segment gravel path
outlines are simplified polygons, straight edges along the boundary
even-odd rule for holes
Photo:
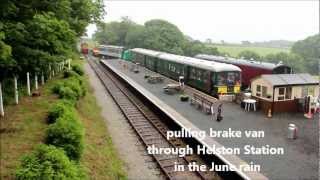
[[[143,146],[139,141],[138,138],[126,119],[122,114],[120,110],[106,90],[94,72],[88,64],[84,65],[86,73],[89,77],[90,82],[91,86],[94,90],[94,94],[96,97],[98,105],[102,108],[102,115],[106,122],[110,136],[111,136],[114,144],[121,158],[124,162],[126,171],[127,171],[128,179],[163,179],[160,174],[159,170],[156,165],[152,160],[146,153]]]

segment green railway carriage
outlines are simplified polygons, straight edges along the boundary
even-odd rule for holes
[[[135,62],[139,62],[143,66],[153,71],[157,72],[177,81],[179,76],[184,76],[186,84],[187,84],[207,93],[216,96],[220,94],[232,94],[239,93],[240,89],[241,79],[241,70],[236,66],[229,64],[207,61],[199,59],[177,55],[162,52],[139,48],[135,48],[130,50],[132,54],[133,60]]]
[[[148,56],[146,56],[145,59],[145,64],[144,66],[153,71],[157,71],[157,61],[158,61],[156,57]]]
[[[138,63],[143,66],[145,66],[145,60],[146,56],[144,54],[135,52],[134,51],[130,51],[132,52],[132,62],[137,63]]]
[[[132,52],[130,50],[127,50],[123,51],[123,52],[121,56],[121,59],[128,61],[132,61]]]
[[[149,69],[155,71],[156,71],[157,66],[156,65],[156,61],[158,61],[157,57],[159,54],[159,52],[151,50],[138,48],[134,48],[136,49],[131,49],[130,51],[132,55],[132,62],[137,63],[138,63],[142,66],[144,66]]]

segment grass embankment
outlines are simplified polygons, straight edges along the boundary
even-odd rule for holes
[[[266,47],[253,47],[249,46],[233,45],[214,45],[212,46],[217,47],[220,52],[224,52],[228,53],[233,57],[237,57],[240,52],[247,50],[253,51],[257,53],[261,56],[264,56],[268,54],[273,54],[281,52],[289,52],[289,50],[287,49],[276,48]]]
[[[0,120],[1,126],[1,132],[0,179],[14,179],[17,168],[20,164],[20,160],[23,155],[28,154],[37,147],[37,145],[44,143],[46,131],[48,127],[47,121],[48,112],[52,105],[53,104],[58,101],[58,97],[52,94],[51,90],[54,84],[59,81],[61,77],[52,80],[40,89],[41,95],[40,97],[26,97],[22,98],[18,106],[14,106],[14,105],[6,107],[6,117]],[[84,152],[80,161],[86,172],[88,177],[91,179],[114,179],[125,178],[126,175],[122,167],[122,163],[117,154],[112,144],[111,138],[109,137],[104,119],[100,115],[101,110],[97,104],[93,95],[87,79],[86,77],[85,85],[88,89],[88,93],[78,101],[76,107],[77,113],[85,129],[84,143],[85,141]],[[79,64],[79,61],[74,62]]]
[[[79,102],[77,107],[80,117],[82,120],[86,131],[85,138],[86,148],[85,146],[83,157],[81,161],[83,165],[88,171],[88,176],[92,179],[125,179],[126,175],[122,168],[123,164],[118,155],[112,144],[112,140],[108,134],[107,128],[104,120],[101,116],[101,108],[97,105],[95,95],[94,97],[92,88],[88,86],[88,81],[85,82],[89,89],[87,95]]]
[[[21,156],[32,151],[35,147],[37,145],[43,142],[47,126],[46,119],[48,110],[51,104],[57,100],[57,96],[50,94],[50,88],[53,83],[58,80],[52,80],[45,86],[40,88],[41,96],[37,97],[25,97],[20,100],[20,105],[10,105],[5,108],[6,112],[5,117],[0,119],[1,131],[0,129],[1,140],[0,161],[1,159],[0,168],[0,179],[14,179],[15,172],[20,160]]]

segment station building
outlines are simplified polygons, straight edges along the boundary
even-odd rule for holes
[[[267,74],[265,75],[261,75],[251,80],[251,85],[252,95],[258,102],[258,107],[266,113],[270,110],[274,113],[279,112],[308,112],[310,108],[315,108],[316,101],[319,96],[319,80],[318,80],[309,74]]]

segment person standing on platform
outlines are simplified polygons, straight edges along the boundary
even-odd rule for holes
[[[181,89],[184,89],[184,76],[179,76],[179,84]]]

